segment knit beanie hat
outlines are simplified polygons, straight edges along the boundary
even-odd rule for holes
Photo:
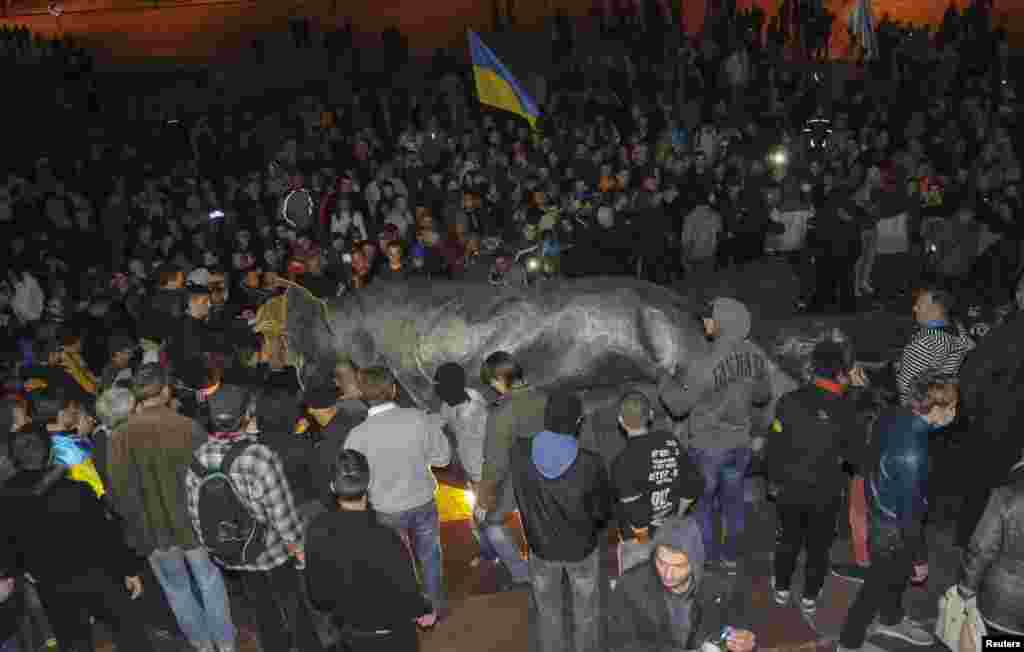
[[[583,417],[582,402],[576,394],[566,391],[559,391],[550,395],[545,405],[544,425],[546,430],[556,433],[577,436]]]

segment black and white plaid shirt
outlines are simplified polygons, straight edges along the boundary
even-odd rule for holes
[[[202,466],[213,469],[219,466],[225,454],[237,441],[248,441],[250,445],[235,461],[228,472],[240,495],[256,519],[266,526],[266,549],[252,564],[228,567],[236,570],[265,571],[280,566],[292,558],[287,546],[294,544],[301,548],[303,544],[304,523],[295,506],[293,496],[279,456],[250,435],[214,435],[196,451],[195,457]],[[190,467],[186,474],[187,507],[194,530],[198,533],[200,529],[198,506],[199,479]]]

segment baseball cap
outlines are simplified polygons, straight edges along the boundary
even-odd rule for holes
[[[462,366],[456,363],[446,363],[440,366],[435,375],[435,390],[440,399],[448,405],[458,405],[466,401],[470,398],[465,390],[466,374]]]
[[[223,385],[208,399],[210,417],[215,427],[229,429],[235,427],[245,414],[250,402],[250,392],[244,388],[236,385]]]
[[[124,334],[116,334],[109,337],[108,342],[108,352],[112,355],[120,352],[131,351],[133,352],[139,348],[137,341],[133,338]]]
[[[338,397],[336,387],[328,385],[325,385],[317,387],[311,388],[304,393],[304,403],[308,409],[319,410],[331,408],[338,403]]]
[[[560,434],[577,435],[583,416],[582,402],[576,394],[566,391],[556,391],[549,396],[545,407],[544,424],[547,430]]]

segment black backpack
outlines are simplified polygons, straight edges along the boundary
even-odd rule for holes
[[[231,446],[225,454],[220,465],[214,468],[207,468],[195,460],[190,467],[199,480],[196,500],[199,523],[199,541],[215,560],[228,567],[244,566],[253,562],[266,548],[266,527],[256,519],[239,493],[229,474],[232,464],[252,443],[247,441],[240,441]]]

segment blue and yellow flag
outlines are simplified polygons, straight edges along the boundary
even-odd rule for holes
[[[526,119],[533,128],[540,113],[536,104],[490,49],[484,44],[476,33],[470,30],[468,34],[474,74],[479,102],[517,114]]]

